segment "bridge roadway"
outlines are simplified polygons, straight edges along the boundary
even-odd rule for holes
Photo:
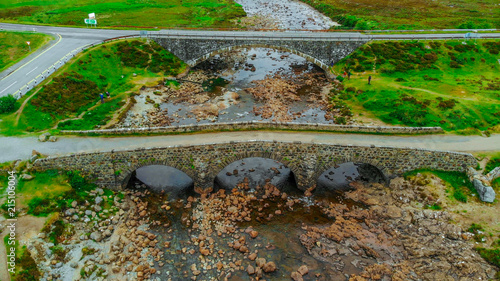
[[[232,141],[263,140],[315,142],[315,143],[349,145],[370,146],[370,145],[398,147],[402,148],[407,147],[434,150],[467,152],[490,151],[500,151],[500,134],[495,134],[488,138],[479,136],[437,135],[400,136],[353,134],[318,133],[308,132],[282,132],[260,131],[241,131],[235,132],[170,135],[162,136],[134,136],[101,138],[103,137],[78,137],[70,136],[60,137],[57,142],[38,142],[36,137],[0,137],[0,163],[22,159],[28,159],[32,154],[33,149],[43,154],[54,156],[61,156],[75,153],[96,152],[104,152],[114,150],[126,150],[144,147],[159,147],[179,145],[195,145],[207,143],[220,143]]]
[[[47,69],[51,68],[50,73],[54,71],[53,65],[60,67],[83,47],[92,44],[97,44],[105,40],[117,37],[139,35],[139,30],[115,30],[84,28],[75,28],[28,25],[0,23],[0,29],[15,31],[34,31],[53,35],[56,39],[44,48],[34,53],[0,74],[0,96],[11,94],[25,94],[28,90],[32,88],[35,80],[37,84],[47,78]],[[410,35],[406,34],[372,35],[365,35],[355,32],[315,32],[293,31],[279,32],[227,31],[201,30],[164,30],[156,32],[148,32],[153,36],[158,36],[176,38],[202,38],[206,39],[215,38],[265,38],[271,40],[295,39],[300,40],[308,39],[313,40],[392,40],[417,39],[442,39],[463,38],[464,33],[422,34]],[[500,33],[481,33],[482,38],[500,38]]]

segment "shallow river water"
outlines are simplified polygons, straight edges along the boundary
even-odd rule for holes
[[[260,0],[236,0],[237,3],[241,4],[248,16],[259,16],[271,19],[276,23],[279,29],[292,30],[322,30],[329,29],[331,26],[338,25],[329,18],[325,16],[306,4],[298,1],[290,0],[276,0],[272,1]]]

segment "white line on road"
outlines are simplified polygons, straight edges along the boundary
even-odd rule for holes
[[[36,69],[38,68],[38,66],[36,67],[32,70],[27,73],[26,72],[26,76],[32,72]]]
[[[0,90],[0,94],[4,92],[9,88],[15,84],[16,83],[18,82],[16,81],[14,82],[3,90],[1,92]]]
[[[62,38],[63,37],[59,34],[56,34],[59,38],[57,42],[53,45],[35,57],[21,66],[11,73],[0,80],[1,81],[5,79],[11,75],[15,73],[30,63],[34,60],[41,56],[48,51],[54,47],[61,42]]]

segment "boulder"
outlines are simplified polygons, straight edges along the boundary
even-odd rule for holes
[[[27,181],[31,180],[35,177],[27,174],[22,174],[21,176],[21,180],[22,179],[26,181]]]
[[[302,265],[302,267],[301,265],[297,271],[299,274],[303,276],[304,275],[308,274],[309,271],[307,266],[306,265]]]
[[[251,275],[255,274],[255,270],[253,266],[249,265],[248,264],[247,271],[248,275]]]
[[[96,241],[96,242],[100,242],[102,239],[101,233],[96,231],[97,232],[93,232],[90,234],[90,238]]]
[[[31,157],[29,161],[32,163],[36,161],[39,157],[39,156],[40,155],[36,154],[32,156]]]
[[[302,275],[300,273],[296,272],[292,272],[291,275],[291,279],[295,281],[303,281]]]
[[[95,198],[95,203],[98,205],[102,203],[103,202],[103,198],[99,196]]]
[[[477,179],[473,179],[473,184],[475,188],[478,193],[481,200],[485,202],[491,203],[495,200],[496,194],[492,187],[490,186],[484,185],[483,182]]]
[[[40,135],[38,139],[41,142],[46,142],[48,139],[49,141],[50,133],[43,133],[45,134]]]
[[[276,271],[277,268],[275,263],[273,262],[269,262],[265,264],[262,268],[264,272],[268,273]]]
[[[48,141],[52,142],[56,142],[57,141],[57,137],[53,136],[50,136],[48,139]]]

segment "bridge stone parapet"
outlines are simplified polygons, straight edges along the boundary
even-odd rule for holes
[[[158,127],[128,128],[121,128],[94,130],[60,130],[61,134],[101,135],[119,135],[142,134],[158,134],[181,133],[185,133],[209,131],[223,131],[246,130],[259,130],[263,129],[280,130],[305,131],[345,132],[354,133],[398,134],[430,134],[443,133],[442,127],[410,127],[388,126],[376,126],[348,125],[313,123],[278,122],[255,120],[251,121],[220,122],[203,124],[194,124]]]
[[[171,35],[154,34],[149,37],[187,63],[188,65],[193,66],[203,61],[216,54],[228,51],[234,48],[245,47],[265,47],[283,50],[296,54],[317,65],[329,73],[328,69],[331,64],[334,64],[351,53],[369,40],[367,38],[353,40],[346,38],[314,37],[306,36],[302,37],[299,35],[289,36],[277,35],[273,33],[267,33],[266,35],[244,36],[221,35],[192,37],[187,36],[183,37],[178,37]]]
[[[187,146],[176,146],[117,151],[76,154],[65,156],[38,159],[34,164],[34,169],[39,171],[52,169],[81,171],[82,175],[101,186],[116,189],[121,189],[126,185],[133,171],[141,167],[151,165],[167,165],[183,171],[193,179],[197,191],[210,190],[218,173],[225,167],[234,161],[249,157],[261,157],[276,160],[286,165],[293,173],[299,189],[304,190],[316,184],[317,179],[323,172],[336,165],[346,162],[354,162],[371,164],[379,169],[387,178],[391,178],[411,170],[424,168],[451,171],[466,171],[467,166],[474,167],[477,163],[472,154],[444,151],[436,151],[419,149],[370,146],[333,145],[327,144],[292,142],[260,141],[237,142],[206,144]]]

